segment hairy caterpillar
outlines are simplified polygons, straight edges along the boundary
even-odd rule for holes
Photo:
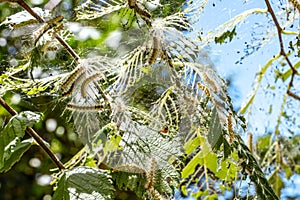
[[[63,91],[67,89],[68,87],[72,87],[72,85],[78,78],[84,70],[85,69],[84,66],[81,65],[77,67],[70,73],[70,75],[62,85],[61,88]]]
[[[150,192],[153,197],[154,200],[166,200],[166,198],[165,198],[153,187],[149,189]]]
[[[252,133],[248,133],[248,147],[251,153],[253,153],[253,144],[252,146],[253,142],[253,137]]]
[[[81,86],[81,94],[83,98],[86,98],[87,94],[87,87],[91,81],[95,80],[96,79],[102,75],[100,73],[96,73],[94,74],[85,80],[83,82]]]
[[[153,184],[154,186],[155,180],[155,172],[157,164],[156,159],[154,158],[152,158],[150,163],[150,167],[149,170],[146,174],[147,178],[147,181],[145,185],[145,189],[147,190],[154,187]]]
[[[134,9],[136,13],[138,13],[142,19],[146,22],[148,26],[151,26],[151,14],[145,9],[141,8],[141,7],[137,2],[136,0],[128,0],[128,4],[129,8]]]
[[[206,86],[202,85],[199,81],[197,84],[198,84],[198,88],[204,91],[205,94],[209,97],[211,97],[209,90]]]
[[[232,144],[233,142],[234,136],[234,132],[232,126],[232,121],[231,117],[232,119],[232,115],[233,114],[229,113],[227,119],[228,130],[229,138],[229,144]]]
[[[91,105],[93,106],[85,105],[87,106],[83,105],[77,105],[69,103],[68,105],[67,103],[67,109],[71,110],[82,111],[92,111],[103,110],[104,106],[102,105]]]
[[[157,57],[159,53],[159,40],[157,36],[154,36],[153,38],[153,42],[152,53],[149,59],[149,63],[150,65],[154,63],[155,62]]]
[[[136,4],[136,0],[128,0],[129,9],[130,8],[134,8]]]
[[[136,173],[146,174],[146,171],[142,168],[138,166],[134,165],[127,165],[125,166],[121,166],[113,168],[113,171],[117,171],[115,172],[122,171]]]
[[[298,0],[288,0],[289,2],[293,4],[293,6],[297,8],[299,12],[300,10],[300,2],[299,4]]]
[[[62,16],[58,16],[50,20],[44,24],[37,30],[35,31],[33,35],[34,38],[34,42],[35,46],[37,42],[41,37],[44,33],[45,33],[50,29],[58,25],[56,24],[60,22],[64,19]]]
[[[218,89],[214,81],[208,77],[208,76],[204,71],[202,74],[201,72],[201,77],[205,83],[206,82],[213,90],[213,92],[217,92],[218,90]]]
[[[69,89],[64,91],[62,94],[63,97],[67,97],[71,95],[75,88],[75,84],[76,85],[74,81],[69,88]]]

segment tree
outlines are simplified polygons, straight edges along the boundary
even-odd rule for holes
[[[293,174],[282,162],[278,132],[274,141],[270,138],[258,140],[262,146],[257,153],[267,157],[275,148],[277,159],[267,163],[276,167],[268,181],[254,154],[251,140],[247,147],[239,134],[246,132],[245,119],[234,110],[224,82],[214,70],[212,62],[202,47],[212,42],[222,44],[235,38],[237,25],[250,15],[260,13],[269,13],[275,25],[280,43],[280,53],[269,61],[262,70],[267,68],[275,59],[282,57],[290,68],[284,73],[278,74],[280,78],[290,78],[286,95],[298,100],[297,91],[294,91],[293,84],[298,73],[297,64],[293,65],[290,60],[291,52],[286,52],[283,43],[282,34],[286,33],[278,22],[277,17],[270,3],[266,0],[267,9],[255,9],[246,11],[220,26],[210,34],[194,39],[189,35],[208,1],[184,1],[176,3],[129,0],[101,1],[86,1],[75,5],[76,18],[80,23],[99,27],[103,34],[96,43],[87,41],[82,43],[68,31],[74,18],[67,15],[66,19],[57,13],[60,9],[52,10],[50,3],[45,6],[51,10],[32,8],[22,0],[10,1],[18,4],[25,10],[9,16],[1,23],[2,27],[10,28],[13,43],[19,46],[18,52],[10,62],[10,66],[1,76],[1,104],[12,116],[1,131],[1,172],[7,172],[35,142],[50,156],[59,169],[53,174],[55,187],[52,199],[127,199],[168,199],[174,197],[175,190],[179,191],[181,196],[191,196],[196,198],[216,199],[227,194],[229,198],[241,198],[278,199],[282,185],[279,174],[282,169]],[[61,115],[67,123],[72,124],[85,146],[75,155],[64,164],[56,157],[53,151],[33,129],[41,120],[41,114],[26,110],[18,113],[7,104],[6,95],[17,93],[24,97],[48,97],[42,101],[54,103]],[[255,98],[255,92],[247,104],[238,113],[245,113]],[[46,77],[37,76],[34,70],[38,68],[51,75]],[[113,31],[116,36],[111,39],[108,34]],[[299,159],[293,157],[289,161],[297,163]],[[275,144],[266,148],[266,141]],[[26,131],[30,139],[23,139]],[[261,71],[258,80],[263,76],[265,71]],[[290,45],[296,50],[297,43]],[[82,51],[82,55],[78,55],[75,51]],[[297,8],[297,2],[290,1]]]

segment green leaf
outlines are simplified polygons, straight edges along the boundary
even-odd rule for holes
[[[209,132],[208,131],[207,139],[213,150],[216,146],[216,145],[221,138],[222,136],[222,129],[219,118],[218,116],[216,107],[215,106],[212,112],[212,116],[211,116]]]
[[[222,180],[228,182],[233,181],[236,177],[237,172],[238,174],[239,168],[234,160],[238,160],[237,153],[238,152],[234,152],[230,155],[230,159],[228,159],[222,160],[219,166],[217,173],[215,173],[216,176]]]
[[[193,139],[188,141],[184,146],[185,152],[187,154],[191,154],[196,148],[200,146],[200,142],[198,137],[197,137]]]
[[[111,180],[109,175],[104,171],[93,168],[88,167],[80,166],[64,172],[58,183],[57,188],[53,196],[53,200],[65,200],[74,199],[95,200],[107,200],[114,199],[114,188]]]
[[[112,172],[112,179],[113,179],[115,183],[117,188],[120,190],[130,191],[134,191],[136,195],[140,198],[142,198],[145,192],[146,176],[145,174],[141,173],[137,173],[122,171]]]
[[[274,190],[279,197],[280,195],[281,190],[284,186],[284,184],[282,179],[279,175],[277,171],[276,171],[270,176],[269,181],[273,187]]]
[[[215,37],[215,43],[219,43],[220,44],[224,43],[227,38],[229,38],[230,43],[231,42],[233,38],[236,34],[236,27],[234,27],[232,31],[229,31],[229,30],[225,32],[220,36],[219,37]]]
[[[201,165],[203,165],[205,161],[206,168],[207,167],[212,169],[209,170],[215,171],[216,169],[216,165],[212,163],[214,162],[217,163],[217,161],[216,157],[207,141],[204,137],[199,137],[200,141],[200,146],[202,147],[201,151],[196,154],[191,160],[184,168],[181,173],[182,174],[182,178],[186,178],[190,175],[194,173],[196,166]],[[210,161],[208,160],[211,159]]]
[[[217,200],[218,199],[218,195],[217,194],[213,194],[208,196],[204,199],[207,200]]]
[[[266,152],[269,148],[271,143],[270,144],[271,140],[271,135],[267,135],[259,138],[258,137],[257,146],[258,151],[262,152]]]
[[[24,152],[28,150],[32,143],[32,141],[28,140],[21,141],[21,139],[25,133],[26,127],[31,126],[36,123],[40,120],[40,115],[29,111],[26,111],[12,117],[6,126],[1,130],[0,135],[0,173],[8,170],[18,161],[19,161]]]
[[[34,145],[34,140],[35,139],[31,138],[22,141],[12,148],[11,149],[9,152],[5,152],[4,156],[5,158],[4,166],[0,169],[0,173],[5,172],[6,172],[11,169],[12,166],[21,159],[22,155],[30,148],[33,143]]]
[[[293,172],[290,166],[283,164],[281,164],[282,167],[286,174],[287,175],[285,175],[288,180],[293,174]]]

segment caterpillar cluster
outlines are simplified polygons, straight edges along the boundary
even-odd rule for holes
[[[88,87],[93,80],[94,82],[97,78],[102,77],[102,73],[94,73],[88,76],[87,75],[86,71],[87,71],[83,65],[80,65],[74,69],[66,79],[63,83],[61,87],[62,91],[62,96],[65,97],[71,96],[72,94],[76,94],[76,90],[79,86],[80,88],[80,92],[81,96],[85,99],[87,98],[87,93]],[[67,105],[67,109],[71,110],[82,111],[92,111],[103,110],[104,106],[100,104],[90,105],[79,105],[70,103],[68,104]]]
[[[69,76],[64,82],[61,87],[61,89],[62,89],[64,93],[69,94],[71,94],[75,88],[76,81],[78,81],[83,73],[84,73],[85,69],[84,66],[80,65],[74,69],[70,74]]]

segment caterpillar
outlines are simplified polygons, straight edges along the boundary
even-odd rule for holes
[[[121,166],[113,168],[113,171],[118,172],[118,171],[122,171],[136,173],[146,174],[146,171],[142,168],[138,166],[134,165],[127,165],[125,166]]]
[[[63,16],[58,16],[54,18],[43,24],[39,29],[35,31],[33,35],[34,39],[34,42],[35,46],[37,42],[41,37],[44,33],[45,33],[50,29],[58,25],[56,24],[64,20]]]
[[[251,153],[253,153],[253,144],[252,146],[253,142],[253,137],[252,133],[249,133],[248,136],[248,147]]]
[[[229,113],[227,119],[228,130],[229,138],[229,144],[232,144],[233,142],[234,136],[234,132],[232,126],[232,121],[231,117],[232,119],[232,115],[233,114]]]
[[[145,9],[141,8],[139,4],[138,4],[136,0],[128,0],[128,4],[129,8],[134,9],[135,12],[139,14],[142,19],[146,22],[148,26],[151,26],[151,14]]]
[[[97,73],[94,74],[85,80],[83,82],[81,86],[81,94],[83,98],[86,98],[87,94],[87,87],[91,81],[95,80],[96,79],[102,75],[103,74]]]
[[[77,67],[70,73],[70,75],[62,85],[61,88],[63,91],[67,89],[68,87],[72,87],[72,85],[80,76],[82,72],[83,74],[84,68],[85,70],[84,66],[81,65]]]
[[[201,77],[205,83],[206,82],[213,90],[213,92],[217,92],[218,90],[218,89],[214,81],[208,77],[208,76],[204,71],[202,74],[201,72]]]
[[[83,105],[78,105],[69,103],[68,105],[67,103],[67,109],[71,110],[82,111],[92,111],[103,110],[104,106],[102,105],[90,105],[92,106],[86,105],[87,106]]]
[[[155,172],[157,163],[155,158],[152,158],[150,163],[150,167],[149,170],[146,175],[147,177],[147,181],[145,185],[145,189],[147,190],[151,188],[153,188],[153,186],[155,182]]]
[[[64,91],[62,94],[63,97],[67,97],[71,95],[75,88],[75,82],[73,82],[68,90]]]
[[[150,65],[154,63],[155,62],[157,57],[159,53],[159,40],[157,36],[154,36],[153,38],[153,42],[152,53],[150,57],[148,62],[149,62]]]
[[[211,97],[209,90],[206,86],[202,85],[199,81],[197,84],[198,84],[198,88],[204,91],[205,94],[209,97]]]
[[[149,190],[154,200],[166,200],[166,198],[165,198],[153,187],[152,186]]]
[[[151,18],[151,14],[145,9],[142,9],[139,4],[135,3],[134,10],[135,8],[135,10],[142,18],[145,17],[149,19]]]
[[[130,7],[131,9],[135,7],[136,3],[136,0],[128,0],[129,9]]]

